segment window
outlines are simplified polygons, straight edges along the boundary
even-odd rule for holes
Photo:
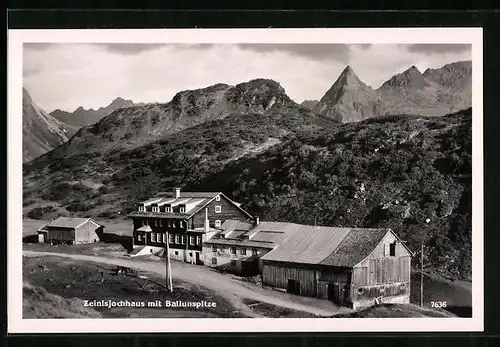
[[[217,251],[217,246],[212,246],[211,249],[213,253],[216,253]]]
[[[212,260],[212,265],[217,265],[217,258],[213,257]]]
[[[217,195],[215,199],[216,201],[220,201],[220,195]]]
[[[175,251],[175,255],[178,256],[178,251]]]
[[[215,220],[215,227],[221,227],[221,220]]]
[[[174,235],[173,234],[169,234],[169,243],[174,243]]]
[[[180,221],[179,224],[182,229],[184,226],[184,222],[182,221]]]
[[[162,234],[162,241],[165,245],[166,243],[166,234]]]
[[[242,255],[246,255],[247,251],[246,253],[246,248],[241,248],[240,251],[241,256]]]
[[[170,219],[167,224],[169,226],[167,227],[172,227],[172,222]]]
[[[158,221],[156,218],[154,221],[154,226],[158,226]]]
[[[231,247],[230,251],[232,255],[233,254],[236,254],[236,248],[235,247]]]
[[[221,211],[221,206],[215,206],[215,213],[220,213]]]
[[[152,212],[157,212],[157,206],[152,206]]]
[[[190,245],[194,245],[194,236],[189,236],[189,243]]]
[[[137,237],[138,241],[142,241],[142,234],[138,234]]]
[[[162,235],[161,233],[157,233],[156,236],[156,241],[160,243],[161,241],[162,243]]]
[[[151,237],[151,242],[155,242],[155,233],[151,233],[150,239]]]
[[[179,212],[181,213],[185,213],[186,211],[186,207],[180,207],[180,211]]]
[[[363,294],[363,288],[358,288],[358,294]]]
[[[253,256],[257,256],[258,252],[257,253],[257,249],[252,249],[252,254]]]
[[[192,252],[189,252],[189,256],[192,257]]]
[[[170,213],[172,212],[172,207],[168,206],[165,208],[165,212]]]
[[[143,205],[139,205],[138,209],[140,213],[141,212],[144,212],[145,211],[145,207]]]
[[[397,252],[395,252],[396,248],[396,242],[392,242],[394,243],[391,243],[389,249],[390,247],[389,256],[393,256],[392,257],[396,255],[395,253]]]
[[[186,235],[183,235],[182,238],[182,243],[183,245],[186,244],[187,239],[186,241],[187,238]]]
[[[175,235],[175,243],[178,244],[180,243],[180,235]]]
[[[196,239],[196,243],[197,245],[201,245],[202,241],[202,237],[201,236],[197,236]]]
[[[231,266],[236,266],[236,261],[237,260],[233,259],[231,261]]]

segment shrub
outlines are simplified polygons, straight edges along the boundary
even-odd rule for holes
[[[44,207],[39,207],[35,208],[28,212],[27,216],[32,219],[34,219],[38,220],[43,219],[43,218],[46,213],[50,213],[55,211],[55,208],[52,206],[42,206]]]

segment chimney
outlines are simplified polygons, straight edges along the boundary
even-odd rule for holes
[[[209,231],[209,225],[208,212],[208,208],[206,208],[205,211],[205,216],[204,231],[207,232]]]
[[[259,225],[260,221],[260,219],[257,215],[255,218],[255,224],[256,226]]]
[[[177,198],[175,199],[180,198],[181,188],[175,187],[177,188],[174,188],[175,198]]]

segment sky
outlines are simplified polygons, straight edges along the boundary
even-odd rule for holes
[[[422,72],[429,68],[437,68],[451,62],[471,59],[471,46],[459,44],[357,44],[353,45],[335,44],[156,44],[101,43],[97,44],[75,43],[24,43],[23,56],[23,83],[34,101],[48,112],[59,109],[71,112],[81,106],[87,109],[106,106],[117,96],[137,102],[169,102],[178,91],[207,87],[217,83],[236,84],[258,78],[269,78],[278,81],[292,99],[299,103],[305,100],[319,100],[335,81],[346,66],[350,65],[361,80],[376,89],[392,76],[414,65]]]

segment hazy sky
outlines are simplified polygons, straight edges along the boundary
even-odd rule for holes
[[[428,68],[436,68],[451,62],[471,59],[471,45],[441,44],[402,45],[388,44],[366,45],[322,44],[206,44],[192,45],[170,44],[101,44],[33,43],[24,45],[23,60],[23,83],[36,103],[49,112],[59,108],[71,112],[81,105],[85,108],[96,108],[107,105],[118,96],[138,102],[169,102],[178,91],[200,88],[219,83],[235,84],[257,78],[270,78],[280,82],[290,97],[299,103],[307,99],[320,99],[335,81],[346,65],[350,65],[361,80],[375,88],[395,74],[404,71],[413,64],[423,71]]]

